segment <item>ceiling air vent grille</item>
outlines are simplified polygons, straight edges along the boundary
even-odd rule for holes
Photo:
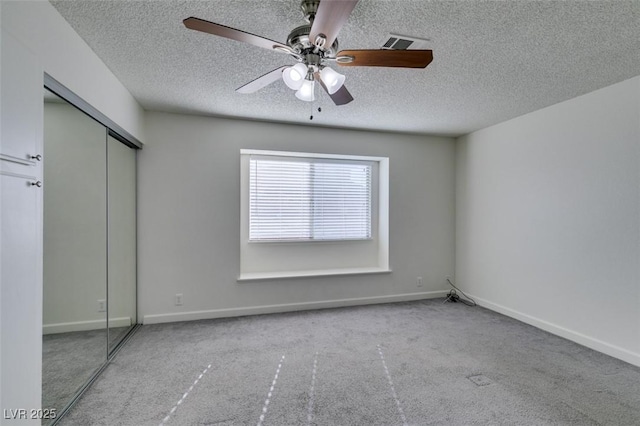
[[[390,37],[387,41],[383,46],[383,49],[391,49],[394,47],[392,47],[396,42],[398,39],[394,37]]]
[[[428,49],[429,39],[421,39],[416,37],[406,36],[390,33],[385,43],[383,44],[382,49],[402,50],[413,49]]]

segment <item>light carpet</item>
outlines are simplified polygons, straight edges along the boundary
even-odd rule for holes
[[[67,425],[460,425],[640,425],[640,368],[633,366],[486,309],[435,300],[143,326],[60,424]]]

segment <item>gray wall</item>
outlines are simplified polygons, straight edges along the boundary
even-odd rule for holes
[[[454,172],[455,148],[454,139],[266,123],[163,113],[148,113],[145,131],[150,142],[139,154],[139,291],[141,312],[146,323],[353,304],[415,299],[442,295],[446,287],[445,277],[454,271]],[[240,152],[241,148],[390,157],[390,274],[237,282],[240,266]],[[183,293],[184,305],[174,306],[175,293]],[[424,286],[418,289],[416,282],[418,275],[424,278]]]
[[[640,76],[462,137],[457,141],[457,172],[456,277],[459,284],[488,307],[640,366]]]

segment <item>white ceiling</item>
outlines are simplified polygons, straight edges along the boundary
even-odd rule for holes
[[[323,111],[314,115],[313,125],[317,125],[450,135],[464,134],[618,82],[640,74],[640,1],[437,1],[361,0],[338,36],[341,49],[379,49],[391,32],[430,39],[434,60],[425,70],[358,67],[334,67],[346,75],[346,85],[356,100],[347,105],[336,107],[324,92],[314,105]],[[114,73],[145,109],[237,117],[284,122],[310,123],[311,105],[296,98],[281,80],[251,95],[237,94],[234,89],[281,65],[296,63],[290,56],[234,41],[186,29],[181,20],[193,16],[284,42],[290,30],[304,23],[298,0],[120,1],[65,1],[51,1],[55,7]]]

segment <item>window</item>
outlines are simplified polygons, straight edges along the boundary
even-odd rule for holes
[[[240,149],[240,230],[239,234],[240,260],[238,281],[268,280],[289,277],[336,275],[371,273],[389,273],[389,159],[384,157],[304,152]]]
[[[268,241],[317,241],[340,240],[366,240],[372,237],[371,223],[372,219],[372,161],[345,160],[322,158],[285,157],[258,155],[251,155],[249,162],[249,242]]]

